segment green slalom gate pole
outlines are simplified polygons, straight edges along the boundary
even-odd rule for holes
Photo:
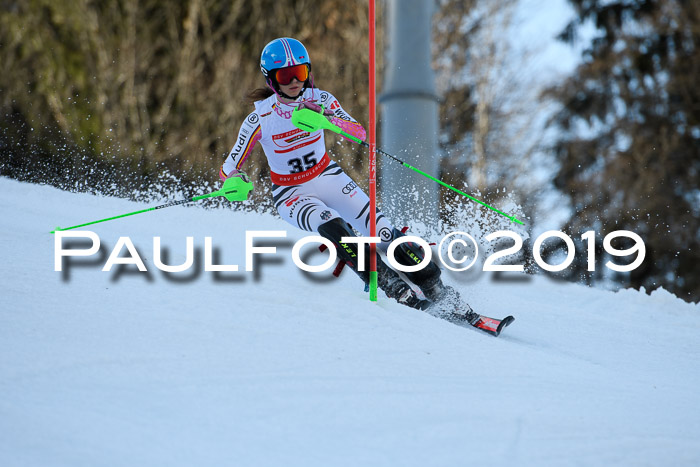
[[[247,199],[249,192],[253,190],[253,185],[250,181],[247,176],[239,176],[229,178],[225,181],[221,189],[207,194],[201,195],[186,199],[171,202],[157,206],[115,216],[64,228],[58,227],[50,233],[75,229],[91,225],[134,215],[157,210],[169,207],[186,204],[208,198],[218,197],[221,196],[232,202],[237,201],[243,201]]]
[[[310,131],[316,131],[320,129],[327,129],[343,136],[365,147],[370,148],[369,144],[352,135],[349,134],[331,122],[321,113],[316,112],[310,109],[297,109],[292,112],[292,121],[294,125],[303,130]],[[389,158],[443,186],[452,190],[504,216],[516,224],[525,225],[521,221],[509,215],[466,193],[413,166],[384,151],[379,148],[375,148],[376,152]]]

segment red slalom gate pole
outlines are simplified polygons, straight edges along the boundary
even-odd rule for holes
[[[369,4],[369,113],[369,184],[370,214],[370,236],[375,238],[377,234],[376,223],[376,98],[375,75],[375,0],[368,0]],[[377,301],[377,267],[376,244],[370,243],[370,301]]]

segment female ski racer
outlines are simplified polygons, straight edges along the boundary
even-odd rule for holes
[[[344,111],[337,99],[328,92],[314,88],[309,55],[302,43],[292,38],[279,38],[268,43],[262,51],[260,65],[267,87],[254,90],[247,96],[254,102],[255,110],[244,120],[233,148],[221,168],[220,175],[222,180],[232,177],[247,177],[241,169],[256,143],[261,143],[270,167],[273,201],[281,217],[294,226],[307,231],[315,231],[335,244],[339,257],[356,272],[365,283],[369,282],[369,246],[365,246],[365,260],[364,271],[359,271],[357,263],[358,245],[341,243],[341,238],[355,236],[354,229],[369,237],[369,198],[326,152],[323,130],[308,132],[295,127],[291,121],[292,111],[296,108],[305,108],[322,113],[333,123],[355,137],[364,140],[366,133],[362,126]],[[443,284],[440,278],[440,269],[432,262],[418,272],[406,273],[407,278],[421,289],[427,300],[420,299],[408,284],[392,269],[377,256],[378,286],[390,297],[405,305],[424,310],[437,301],[450,313],[455,312],[469,321],[479,316],[467,305],[462,303],[454,289]],[[376,247],[385,253],[391,241],[402,235],[381,212],[376,211],[377,232],[382,241]],[[424,257],[420,247],[404,242],[395,251],[396,262],[407,266],[421,263]]]

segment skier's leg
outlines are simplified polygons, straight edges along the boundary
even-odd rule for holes
[[[358,231],[364,236],[369,236],[370,205],[368,196],[338,167],[334,171],[327,172],[318,178],[320,190],[323,192],[324,202],[336,209],[343,219],[349,220]],[[456,312],[462,314],[469,315],[471,309],[454,288],[445,285],[441,279],[441,269],[434,263],[430,262],[419,271],[404,273],[408,279],[421,289],[426,297],[436,304],[435,311],[442,314]],[[410,242],[399,244],[394,251],[394,257],[398,263],[407,266],[412,266],[424,262],[425,254],[420,246]],[[382,241],[378,246],[379,250],[386,252],[390,242],[405,235],[390,224],[388,220],[381,212],[377,210],[377,234]],[[380,266],[378,261],[378,271]]]
[[[336,247],[339,257],[344,260],[360,277],[365,283],[369,283],[369,247],[365,246],[365,262],[363,271],[359,271],[357,263],[358,257],[357,251],[358,245],[341,243],[341,238],[355,236],[350,226],[340,217],[338,212],[327,205],[318,196],[318,188],[316,180],[301,185],[291,186],[281,186],[273,185],[273,200],[281,217],[291,224],[303,230],[318,231],[320,235],[331,240]],[[414,291],[410,287],[395,271],[384,264],[377,255],[378,286],[390,297],[409,306],[416,308],[427,307],[430,303],[418,299]]]
[[[325,171],[315,179],[299,185],[287,186],[272,185],[273,201],[278,212],[283,219],[292,225],[306,231],[318,231],[319,226],[335,218],[342,218],[349,222],[364,236],[369,236],[368,226],[369,220],[368,212],[369,208],[369,199],[357,186],[335,163],[331,163]],[[394,229],[382,213],[377,212],[377,218],[378,236],[383,240],[379,247],[385,251],[386,247],[393,238]],[[335,164],[337,170],[328,172]]]
[[[363,236],[369,236],[370,209],[370,202],[368,197],[364,192],[334,161],[328,167],[314,182],[321,197],[327,205],[337,211],[341,217]],[[382,240],[378,247],[380,251],[384,251],[393,238],[392,233],[394,229],[391,223],[378,209],[376,212],[377,236]]]
[[[370,250],[368,245],[362,245],[364,262],[361,268],[359,264],[359,250],[360,246],[356,243],[345,243],[340,240],[344,237],[354,237],[355,235],[350,226],[342,218],[335,218],[319,226],[318,230],[319,234],[333,242],[341,259],[356,272],[365,283],[369,283],[369,260]],[[385,264],[377,254],[377,267],[378,287],[384,291],[389,297],[394,298],[399,302],[414,308],[425,309],[431,304],[427,301],[419,299],[409,285],[392,269]]]
[[[348,222],[364,236],[369,236],[370,206],[369,198],[349,176],[336,164],[332,162],[316,179],[308,183],[314,185],[316,192],[326,205]],[[430,262],[418,272],[405,273],[409,280],[418,286],[429,300],[442,303],[444,309],[469,309],[468,305],[463,302],[455,290],[444,285],[440,278],[441,271],[435,263]],[[390,243],[404,234],[392,226],[386,217],[378,209],[376,214],[377,234],[382,241],[378,246],[379,250],[386,252]],[[411,243],[403,243],[394,250],[395,259],[402,265],[415,265],[424,261],[425,255],[420,247]],[[387,279],[400,276],[379,260],[377,264],[379,285],[390,297],[392,293],[384,287],[382,270]],[[368,273],[362,274],[356,270],[360,274],[364,281],[368,283]],[[330,229],[335,230],[335,224],[325,226]],[[325,236],[319,226],[319,233]],[[347,226],[348,231],[352,232],[351,228]],[[339,255],[343,247],[339,247]]]
[[[303,230],[312,232],[316,231],[320,225],[332,219],[340,217],[339,213],[327,205],[318,195],[312,183],[308,182],[300,185],[286,186],[272,185],[273,201],[278,212],[283,219],[292,225]]]
[[[444,291],[444,285],[440,279],[441,271],[436,264],[431,261],[419,271],[409,272],[404,272],[407,278],[421,289],[427,298],[432,301],[439,301]],[[393,254],[395,261],[404,266],[414,266],[425,262],[425,254],[421,246],[412,242],[401,242],[394,250]],[[406,236],[405,234],[394,228],[391,236],[395,239]]]
[[[370,206],[369,198],[363,191],[339,166],[331,164],[314,182],[327,205],[337,210],[341,217],[352,224],[363,236],[369,236]],[[430,262],[427,266],[419,271],[411,273],[405,273],[409,280],[418,286],[431,301],[439,301],[444,297],[445,287],[440,279],[440,268],[434,263]],[[390,223],[381,211],[377,210],[376,214],[377,230],[377,235],[382,240],[378,247],[380,251],[386,252],[389,245],[393,240],[404,235]],[[395,251],[395,258],[399,264],[410,266],[422,262],[425,256],[421,248],[411,243],[403,243]]]
[[[363,236],[369,236],[370,206],[369,198],[357,185],[357,184],[338,167],[334,170],[328,171],[318,177],[319,188],[323,193],[324,201],[338,211],[342,218],[349,221]],[[404,273],[408,279],[419,287],[428,299],[434,302],[451,302],[443,304],[445,308],[457,308],[468,309],[468,305],[461,304],[457,292],[450,287],[444,285],[440,277],[441,273],[440,269],[434,262],[429,262],[424,268],[415,272]],[[400,264],[408,266],[419,264],[424,261],[425,255],[420,246],[412,243],[402,243],[394,251],[395,260]],[[390,243],[404,234],[394,227],[382,213],[377,210],[377,235],[382,241],[377,247],[385,253]]]

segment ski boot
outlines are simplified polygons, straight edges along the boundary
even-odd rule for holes
[[[377,257],[378,287],[384,291],[388,297],[396,299],[397,302],[415,309],[425,310],[433,304],[430,301],[419,298],[416,293],[409,284],[404,281],[397,273]]]
[[[466,321],[472,324],[479,320],[479,314],[475,313],[469,305],[463,300],[458,292],[452,287],[444,285],[440,277],[441,271],[435,263],[431,262],[419,271],[405,273],[407,278],[419,287],[427,299],[432,303],[428,311],[437,316],[454,321]],[[395,258],[400,264],[408,266],[418,264],[424,260],[425,256],[422,248],[418,245],[406,242],[399,245],[395,250]],[[406,235],[394,228],[393,239]]]
[[[457,290],[450,286],[445,285],[440,281],[433,289],[429,291],[430,295],[434,297],[434,302],[429,311],[433,311],[448,320],[454,322],[467,322],[474,326],[480,319],[480,315],[473,310],[470,305],[466,303]]]

